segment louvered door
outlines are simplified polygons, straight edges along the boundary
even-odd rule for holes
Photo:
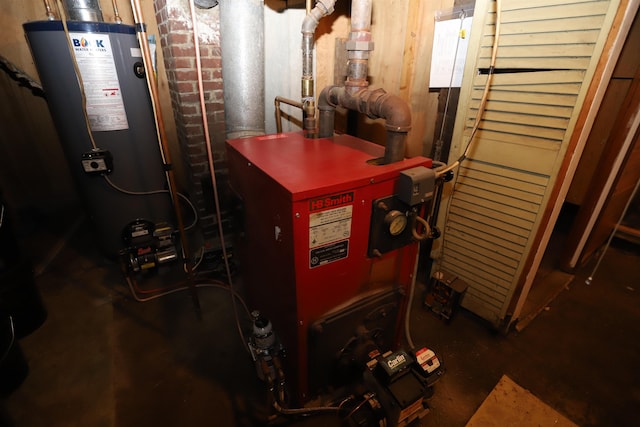
[[[470,285],[462,305],[498,326],[503,320],[537,231],[587,90],[618,5],[616,1],[503,0],[501,26],[496,65],[487,104],[467,157],[457,172],[455,190],[444,205],[448,209],[442,242],[436,253],[438,267],[458,275]],[[465,150],[476,118],[487,78],[485,71],[489,67],[496,26],[495,1],[478,0],[449,161],[454,162]]]

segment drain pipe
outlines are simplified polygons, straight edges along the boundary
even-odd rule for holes
[[[264,0],[220,0],[219,4],[220,10],[220,25],[222,56],[222,69],[224,89],[225,121],[228,139],[260,135],[265,134],[264,43]]]
[[[315,136],[316,131],[315,102],[313,68],[314,34],[321,18],[333,13],[336,0],[318,0],[314,8],[310,9],[310,1],[307,2],[307,13],[303,21],[301,32],[302,32],[302,68],[301,91],[303,110],[303,125],[305,136],[310,137]]]
[[[387,134],[383,164],[393,163],[404,159],[407,135],[411,127],[411,113],[409,105],[400,97],[387,93],[382,89],[368,90],[368,63],[369,53],[373,48],[370,29],[372,0],[353,0],[351,15],[351,30],[350,37],[347,43],[348,57],[348,74],[344,86],[329,86],[323,89],[318,99],[319,121],[319,129],[318,136],[322,138],[333,136],[335,111],[338,106],[363,113],[373,119],[382,118],[386,121],[385,126]]]

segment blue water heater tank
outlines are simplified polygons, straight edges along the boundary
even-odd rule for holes
[[[142,219],[155,223],[166,222],[173,223],[173,212],[167,186],[164,163],[158,142],[153,112],[144,73],[142,56],[133,26],[100,22],[67,21],[68,36],[61,21],[39,21],[24,24],[24,28],[54,122],[71,171],[99,239],[100,246],[107,255],[115,256],[124,248],[122,233],[129,223]],[[86,101],[83,100],[76,69],[81,75]],[[85,118],[86,112],[95,144],[92,143]],[[106,181],[105,176],[114,184],[126,192],[117,190]]]

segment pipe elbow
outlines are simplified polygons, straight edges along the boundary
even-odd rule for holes
[[[318,0],[315,7],[307,14],[303,20],[301,33],[305,34],[314,34],[320,19],[324,17],[333,13],[336,0]]]
[[[408,103],[397,95],[390,95],[381,100],[380,111],[380,116],[386,120],[385,126],[388,131],[407,133],[411,130],[411,111]]]
[[[319,22],[312,14],[307,14],[303,20],[301,31],[303,35],[313,35],[317,26]]]
[[[340,87],[331,85],[325,87],[321,92],[318,98],[318,109],[322,111],[335,110],[338,104],[336,90]]]

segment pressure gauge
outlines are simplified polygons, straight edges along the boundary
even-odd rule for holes
[[[397,236],[401,234],[405,230],[408,221],[407,216],[400,211],[396,210],[390,210],[385,216],[384,221],[388,228],[389,233],[393,236]]]

